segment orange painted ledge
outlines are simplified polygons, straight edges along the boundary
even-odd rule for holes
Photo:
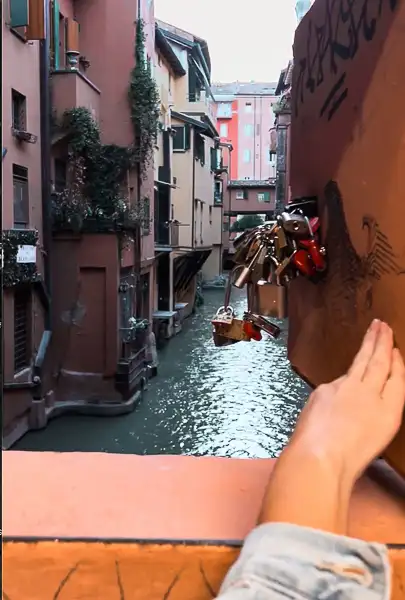
[[[68,577],[57,596],[59,600],[97,599],[102,600],[136,599],[205,600],[214,596],[226,571],[237,556],[238,544],[255,525],[264,489],[275,461],[269,460],[205,458],[174,456],[144,456],[80,453],[36,453],[7,451],[3,453],[3,533],[7,541],[4,546],[4,589],[9,599],[43,600],[54,597],[59,585]],[[405,484],[385,465],[376,465],[358,484],[353,495],[350,511],[350,536],[395,545],[390,554],[393,567],[393,600],[405,599],[405,541]],[[126,590],[123,597],[120,591],[120,584]],[[170,587],[170,596],[164,596]]]

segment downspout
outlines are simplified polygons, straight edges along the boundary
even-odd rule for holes
[[[191,151],[192,157],[192,226],[191,230],[192,234],[191,246],[193,250],[195,247],[195,230],[194,232],[195,224],[195,174],[196,170],[195,166],[196,162],[195,157],[195,132],[194,128],[191,128],[193,135],[190,134],[190,141],[192,137],[192,153]]]
[[[50,85],[50,23],[49,18],[50,0],[43,0],[44,4],[44,21],[45,39],[39,41],[39,59],[40,95],[40,121],[41,143],[41,169],[42,217],[43,251],[44,278],[45,288],[49,301],[48,306],[45,310],[45,329],[51,332],[52,326],[52,286],[51,263],[50,258],[51,252],[52,236],[51,193],[50,182],[51,178],[50,173],[51,151],[51,122],[50,118],[51,112]]]
[[[134,257],[135,279],[136,284],[135,293],[135,315],[137,319],[141,319],[142,290],[141,289],[141,254],[142,250],[141,235],[142,230],[141,225],[138,221],[135,229],[134,252]],[[142,174],[140,162],[137,162],[137,166],[136,170],[137,174],[137,198],[138,204],[140,207],[141,200],[142,184],[141,180]],[[138,21],[142,18],[141,13],[141,0],[137,0],[137,9]],[[135,53],[137,59],[137,50]]]

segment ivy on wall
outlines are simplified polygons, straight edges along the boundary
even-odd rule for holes
[[[152,74],[151,63],[146,57],[146,40],[143,20],[139,19],[136,24],[135,55],[135,66],[131,72],[128,93],[134,137],[134,158],[139,165],[142,178],[146,178],[149,166],[153,163],[154,149],[156,145],[159,122],[159,94],[157,86]]]
[[[69,133],[68,185],[62,192],[54,194],[52,205],[53,223],[55,229],[67,229],[75,231],[115,231],[132,229],[144,219],[143,203],[139,202],[134,207],[125,200],[122,188],[128,171],[134,163],[133,149],[112,144],[102,144],[99,128],[90,111],[82,106],[64,112],[60,127]]]
[[[17,263],[17,255],[19,247],[24,245],[37,246],[38,240],[38,230],[16,230],[4,230],[2,237],[3,267],[3,288],[8,288],[13,287],[19,284],[28,283],[32,283],[39,280],[39,275],[37,271],[37,267],[35,263]]]

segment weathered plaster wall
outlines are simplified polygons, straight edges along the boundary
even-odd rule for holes
[[[403,230],[405,215],[405,113],[404,108],[405,86],[405,2],[401,0],[359,0],[346,7],[350,17],[343,21],[340,2],[317,0],[297,29],[294,47],[291,183],[293,196],[318,194],[320,201],[320,212],[324,226],[323,235],[328,251],[329,271],[324,282],[316,286],[300,278],[291,286],[289,355],[294,367],[314,385],[336,378],[347,369],[372,317],[384,318],[394,329],[398,346],[405,354],[405,322],[403,309],[405,294],[405,244]],[[387,454],[392,463],[405,474],[405,426]],[[323,33],[317,38],[315,34],[316,26]]]

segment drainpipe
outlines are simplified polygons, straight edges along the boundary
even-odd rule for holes
[[[141,288],[141,265],[142,259],[141,255],[142,251],[142,244],[141,240],[142,228],[140,223],[138,223],[135,230],[134,251],[134,260],[136,288],[135,289],[135,315],[137,319],[141,318],[142,291]],[[142,186],[141,177],[141,167],[139,161],[137,164],[137,200],[140,207],[141,199]],[[137,0],[137,20],[141,20],[141,0]]]
[[[195,157],[195,131],[193,127],[191,130],[193,134],[190,138],[192,138],[192,144],[193,144],[192,148],[193,148],[191,153],[192,157],[192,225],[191,229],[192,235],[191,246],[194,250],[195,244],[195,233],[194,229],[195,225],[195,174],[196,170],[195,166],[196,162]]]
[[[50,89],[50,55],[49,42],[50,44],[49,0],[44,0],[44,19],[45,39],[40,41],[39,55],[40,61],[39,71],[40,85],[40,121],[41,143],[41,172],[42,184],[41,188],[42,198],[42,219],[43,247],[44,251],[43,255],[44,275],[45,288],[49,299],[49,305],[45,312],[45,329],[51,332],[52,324],[51,279],[50,257],[51,251],[52,235],[51,194],[50,182],[51,140],[51,127],[50,118],[51,112]]]

